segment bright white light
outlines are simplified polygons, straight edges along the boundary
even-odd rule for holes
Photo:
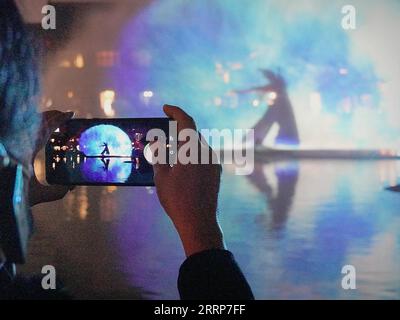
[[[277,98],[277,93],[273,91],[269,93],[268,96],[269,99],[274,100]]]
[[[115,115],[115,111],[113,108],[112,104],[114,103],[115,97],[115,91],[111,90],[107,90],[100,92],[100,101],[101,107],[103,110],[106,116],[111,117],[112,117]]]
[[[153,92],[149,90],[148,91],[144,91],[143,93],[143,97],[148,98],[154,97],[153,96]]]
[[[253,107],[258,107],[260,103],[258,99],[254,99],[252,102]]]

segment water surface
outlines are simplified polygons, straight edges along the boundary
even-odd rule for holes
[[[233,251],[258,299],[400,299],[400,193],[386,191],[384,187],[398,183],[400,175],[400,163],[395,161],[348,161],[308,160],[304,161],[258,163],[252,176],[236,176],[232,167],[224,167],[219,207],[219,214],[228,248]],[[62,201],[38,206],[35,210],[37,231],[30,246],[29,263],[21,268],[23,273],[39,273],[44,264],[54,264],[58,275],[77,298],[178,299],[176,284],[179,267],[184,259],[182,247],[173,226],[161,208],[153,188],[79,187]],[[344,265],[353,265],[356,269],[356,290],[343,290],[341,284],[343,275],[341,271]]]

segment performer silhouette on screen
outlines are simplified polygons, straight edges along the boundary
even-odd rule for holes
[[[102,156],[106,155],[110,155],[110,153],[108,145],[106,142],[102,142],[104,143],[100,146],[105,148],[103,150],[101,153]]]
[[[255,144],[260,146],[274,123],[279,124],[279,132],[274,143],[279,144],[297,146],[299,143],[298,131],[292,106],[287,93],[286,84],[282,76],[267,69],[260,69],[265,78],[269,80],[269,83],[263,86],[240,90],[233,91],[240,94],[255,92],[263,94],[271,93],[275,93],[276,96],[272,99],[273,103],[268,108],[266,112],[253,128],[254,132]]]

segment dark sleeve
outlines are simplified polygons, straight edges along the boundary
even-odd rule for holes
[[[201,299],[206,300],[250,300],[254,299],[251,289],[238,265],[235,260],[232,253],[226,250],[214,249],[200,252],[188,257],[182,265],[180,269],[178,281],[178,289],[182,300],[197,300]]]

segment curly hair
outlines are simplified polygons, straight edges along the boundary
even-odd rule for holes
[[[37,106],[35,101],[39,93],[38,66],[36,60],[37,47],[35,46],[33,36],[27,31],[20,15],[14,1],[10,0],[0,0],[0,47],[0,140],[6,147],[8,152],[18,159],[28,160],[26,158],[30,156],[34,148],[40,117],[37,111]]]

